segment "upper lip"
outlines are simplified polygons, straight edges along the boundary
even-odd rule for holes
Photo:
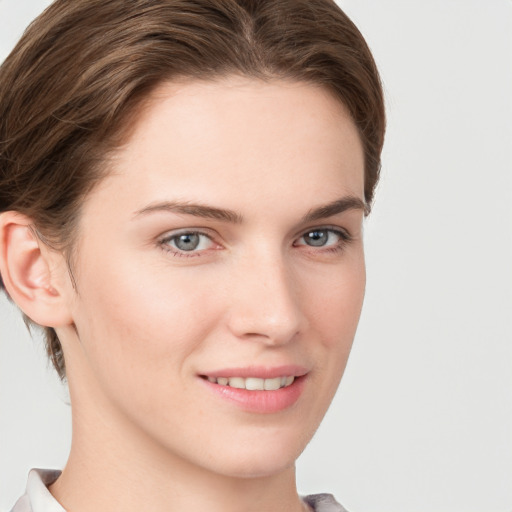
[[[265,379],[270,379],[285,376],[290,376],[299,377],[308,373],[307,368],[297,365],[282,365],[280,366],[259,366],[237,367],[227,368],[205,372],[201,374],[201,376],[208,377],[223,377],[227,378],[232,377],[250,378],[251,377]]]

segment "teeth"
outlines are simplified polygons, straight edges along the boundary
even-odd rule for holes
[[[243,389],[245,388],[245,379],[237,377],[230,377],[229,380],[229,386],[234,388]]]
[[[276,390],[282,387],[282,378],[278,377],[277,378],[269,379],[265,379],[264,382],[264,389],[267,390]]]
[[[251,390],[267,390],[271,391],[290,386],[294,382],[295,378],[294,376],[282,376],[284,377],[279,377],[267,379],[256,378],[252,377],[247,378],[237,377],[228,377],[230,378],[221,377],[217,378],[213,377],[207,377],[208,381],[212,383],[216,383],[220,385],[234,387],[232,388]]]
[[[244,387],[248,390],[264,390],[264,385],[265,381],[264,379],[256,378],[249,378],[245,379],[245,385]]]

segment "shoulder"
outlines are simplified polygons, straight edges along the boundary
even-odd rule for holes
[[[339,504],[331,494],[318,494],[310,495],[303,497],[303,501],[312,508],[313,512],[348,512],[345,508]]]

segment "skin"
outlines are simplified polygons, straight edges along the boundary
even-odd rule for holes
[[[129,512],[142,510],[175,511],[302,511],[295,485],[295,461],[314,434],[335,393],[348,358],[364,296],[365,272],[362,236],[364,169],[363,151],[355,125],[341,103],[322,88],[310,84],[231,77],[219,81],[162,84],[144,110],[127,142],[111,160],[112,173],[88,196],[82,211],[74,268],[77,290],[73,288],[63,257],[39,246],[50,277],[41,280],[54,303],[54,323],[64,348],[73,413],[73,441],[69,461],[51,491],[67,510],[82,512],[104,510]],[[308,371],[299,401],[283,411],[266,414],[249,412],[209,391],[200,376],[224,368],[256,366],[268,368],[288,364],[299,365]],[[177,202],[230,210],[234,219],[203,217],[197,209],[184,213],[168,206]],[[189,252],[177,250],[174,235],[189,231],[203,232],[199,248]],[[353,207],[304,220],[316,208],[347,198]],[[307,233],[323,228],[328,238],[325,246],[311,246]]]

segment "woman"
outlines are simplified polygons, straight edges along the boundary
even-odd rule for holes
[[[73,414],[73,443],[64,471],[32,471],[26,492],[12,512],[52,510],[204,510],[327,511],[344,509],[328,495],[298,497],[293,465],[323,418],[342,376],[361,310],[365,281],[362,222],[371,204],[378,175],[384,132],[384,110],[379,77],[370,53],[358,30],[331,0],[284,1],[58,0],[31,26],[0,70],[0,271],[6,291],[31,323],[44,328],[48,353],[59,375],[68,382]]]

